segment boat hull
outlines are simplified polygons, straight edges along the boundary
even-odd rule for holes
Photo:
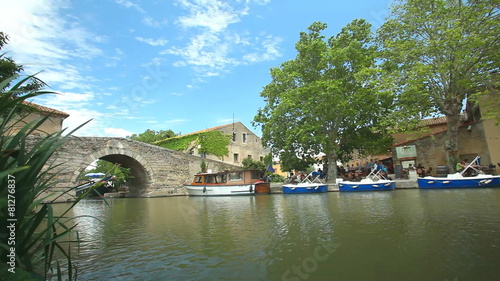
[[[245,195],[254,195],[256,192],[256,184],[246,184],[244,185],[186,185],[185,187],[187,191],[189,196],[224,196]]]
[[[282,189],[283,193],[288,194],[295,194],[314,193],[323,193],[328,191],[328,186],[325,184],[316,184],[312,183],[302,184],[298,183],[300,184],[286,184],[282,186]]]
[[[381,180],[380,181],[368,182],[357,182],[343,181],[338,183],[339,189],[339,191],[344,192],[349,192],[372,191],[381,191],[394,190],[395,188],[395,181]]]
[[[77,198],[78,197],[89,190],[89,189],[93,188],[93,190],[86,195],[84,196],[87,197],[100,197],[104,196],[105,193],[109,192],[109,188],[104,185],[106,184],[101,184],[98,186],[94,188],[93,186],[97,184],[98,183],[89,183],[84,185],[78,186],[75,190]]]
[[[486,175],[478,175],[480,176],[458,178],[442,177],[431,177],[417,178],[419,188],[424,189],[439,189],[462,188],[472,188],[495,187],[500,187],[500,175],[496,176]]]
[[[270,183],[266,182],[261,182],[263,183],[256,183],[255,186],[255,194],[270,194],[271,192],[271,190]]]

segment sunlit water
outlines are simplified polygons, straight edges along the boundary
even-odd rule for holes
[[[433,280],[440,281],[485,280],[500,280],[500,189],[452,190],[418,190],[414,189],[383,192],[269,195],[230,197],[181,197],[126,199],[108,199],[108,205],[103,200],[86,200],[75,207],[73,215],[77,217],[80,238],[90,241],[82,244],[77,261],[80,280],[344,280]],[[54,208],[61,210],[67,205],[58,203]]]

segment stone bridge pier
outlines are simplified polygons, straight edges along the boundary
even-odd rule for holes
[[[237,167],[225,163],[207,159],[145,143],[124,138],[106,137],[81,137],[71,136],[54,154],[49,161],[52,165],[58,165],[56,177],[57,182],[52,192],[62,192],[77,185],[77,177],[94,161],[100,159],[119,164],[123,167],[131,169],[132,178],[128,181],[129,189],[128,197],[148,197],[178,195],[186,195],[183,184],[191,181],[194,174],[200,171],[200,166],[203,159],[210,169],[217,170],[233,169]],[[62,201],[69,199],[65,197]]]

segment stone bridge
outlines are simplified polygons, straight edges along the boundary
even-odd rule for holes
[[[200,171],[201,163],[204,159],[209,169],[217,170],[233,169],[237,167],[225,163],[211,160],[137,141],[124,138],[106,137],[81,137],[71,136],[54,154],[49,161],[52,165],[60,165],[57,169],[57,182],[53,190],[61,192],[77,185],[77,177],[93,162],[99,159],[119,164],[123,167],[131,169],[132,178],[129,182],[129,197],[148,197],[172,195],[186,195],[183,184],[191,181],[194,174]]]

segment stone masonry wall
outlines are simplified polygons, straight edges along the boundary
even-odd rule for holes
[[[49,161],[53,165],[59,165],[56,184],[53,191],[62,192],[77,185],[77,176],[90,164],[96,160],[101,159],[120,164],[124,167],[131,168],[133,178],[129,183],[129,196],[136,197],[146,197],[176,195],[186,195],[183,184],[191,182],[193,175],[200,171],[201,161],[205,160],[208,168],[217,171],[238,168],[236,166],[217,161],[207,159],[124,138],[98,137],[76,137],[72,136],[56,151]],[[30,142],[33,146],[39,138],[33,137]]]

